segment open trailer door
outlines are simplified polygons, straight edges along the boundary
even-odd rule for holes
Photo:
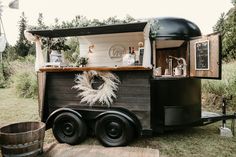
[[[221,38],[219,33],[215,33],[213,34],[207,35],[190,41],[190,77],[206,78],[211,79],[221,79],[221,53]]]

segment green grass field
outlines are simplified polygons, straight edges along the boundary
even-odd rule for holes
[[[190,128],[183,131],[179,131],[165,134],[150,138],[140,138],[134,141],[130,146],[141,147],[156,148],[160,150],[161,156],[168,157],[231,157],[236,157],[236,137],[230,138],[223,137],[219,136],[218,126],[220,126],[220,122],[207,126],[194,128]],[[0,89],[0,126],[11,123],[26,121],[30,121],[39,120],[38,111],[37,100],[31,99],[25,99],[16,97],[16,96],[12,89]],[[46,131],[45,144],[47,144],[56,141],[52,135],[51,130]],[[96,145],[100,143],[94,138],[88,138],[83,144],[87,144]]]

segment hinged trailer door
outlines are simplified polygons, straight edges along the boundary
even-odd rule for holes
[[[221,52],[221,38],[219,33],[213,33],[215,34],[205,35],[207,36],[202,36],[196,39],[190,40],[190,77],[206,78],[211,79],[221,79]]]

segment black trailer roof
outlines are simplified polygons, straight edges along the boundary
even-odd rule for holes
[[[77,36],[91,35],[104,34],[120,33],[129,32],[142,32],[147,23],[148,22],[140,22],[136,23],[132,23],[122,24],[110,25],[100,26],[90,27],[76,28],[62,29],[58,29],[40,30],[36,30],[28,31],[31,33],[35,35],[40,35],[38,36],[53,38],[58,37]]]
[[[183,40],[187,40],[193,37],[201,36],[201,32],[198,26],[194,23],[188,20],[181,18],[169,17],[166,17],[162,18],[157,18],[158,22],[158,29],[157,36],[154,38],[159,39],[172,39]]]
[[[35,30],[29,31],[30,33],[44,37],[54,38],[57,37],[78,36],[92,35],[103,34],[122,33],[129,32],[142,32],[147,23],[148,22],[139,22],[135,23],[120,24],[112,25],[99,26],[89,27],[78,28],[60,29],[39,30]],[[158,20],[158,25],[153,27],[158,27],[157,35],[153,38],[158,39],[172,39],[185,40],[189,39],[193,37],[201,36],[201,32],[198,26],[192,22],[182,18],[164,17],[166,18],[156,18],[157,22]]]

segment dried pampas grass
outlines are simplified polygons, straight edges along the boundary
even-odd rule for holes
[[[89,71],[87,71],[89,72],[84,71],[83,74],[77,75],[76,74],[75,81],[76,85],[75,85],[71,88],[77,89],[79,93],[78,92],[78,96],[82,97],[81,102],[82,103],[87,103],[91,106],[98,102],[102,104],[106,104],[109,108],[112,103],[113,103],[113,99],[117,97],[115,93],[118,89],[118,85],[120,82],[118,77],[110,72]],[[92,84],[92,78],[96,76],[97,76],[101,78],[104,82],[103,84],[98,87],[98,89],[93,89]]]

